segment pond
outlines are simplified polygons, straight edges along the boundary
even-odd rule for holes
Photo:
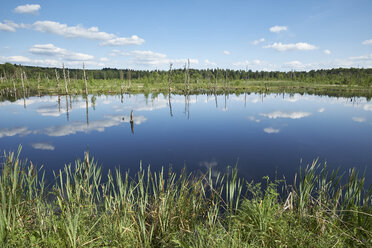
[[[84,151],[88,151],[103,168],[105,173],[110,169],[119,168],[124,171],[138,171],[141,162],[144,168],[151,164],[151,170],[158,170],[163,166],[179,172],[185,165],[188,171],[204,172],[210,167],[214,173],[226,171],[227,166],[238,166],[240,175],[248,180],[259,181],[264,175],[281,178],[283,175],[291,181],[300,166],[304,166],[316,159],[331,169],[339,168],[344,172],[355,166],[362,173],[366,170],[367,184],[372,182],[372,103],[363,98],[349,98],[293,94],[248,94],[232,95],[177,95],[149,94],[126,95],[68,96],[51,96],[31,97],[13,102],[7,101],[0,102],[0,150],[15,151],[21,143],[22,147],[21,156],[44,168],[47,178],[52,178],[52,172],[84,156]]]

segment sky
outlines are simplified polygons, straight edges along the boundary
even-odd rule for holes
[[[44,0],[38,1],[2,0],[0,12],[0,63],[8,62],[18,64],[51,67],[62,67],[63,62],[67,68],[82,68],[83,63],[89,68],[99,69],[107,67],[152,70],[156,69],[167,70],[172,62],[174,68],[183,68],[187,59],[190,59],[190,67],[199,69],[212,68],[247,69],[256,70],[279,71],[323,69],[344,67],[372,68],[372,0],[356,0],[272,1],[260,0],[230,1],[208,0],[191,1],[168,0],[153,1],[149,0],[125,1],[74,1],[68,0],[60,1]]]

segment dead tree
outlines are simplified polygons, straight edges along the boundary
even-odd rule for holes
[[[85,84],[85,93],[87,97],[88,95],[88,88],[86,76],[85,68],[85,64],[83,62],[83,77]]]
[[[57,69],[55,69],[56,78],[58,90],[58,92],[60,88],[59,81],[59,75]]]
[[[65,91],[67,95],[68,93],[68,89],[66,75],[64,64],[63,62],[62,66],[63,64],[63,73],[65,85]]]

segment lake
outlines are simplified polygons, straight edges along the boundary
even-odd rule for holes
[[[204,172],[210,167],[214,173],[226,171],[227,166],[238,166],[240,175],[248,180],[259,181],[265,175],[282,177],[284,175],[291,182],[300,165],[304,166],[318,158],[321,163],[327,162],[327,166],[332,169],[339,168],[345,172],[353,166],[363,173],[365,169],[368,185],[372,180],[372,103],[365,98],[349,98],[293,94],[253,94],[203,95],[156,95],[107,95],[85,97],[81,96],[53,96],[31,97],[13,102],[7,101],[0,102],[0,150],[16,150],[21,143],[23,147],[21,156],[30,160],[35,164],[44,166],[47,178],[51,178],[53,170],[61,169],[64,165],[84,156],[84,151],[88,151],[103,168],[104,172],[119,167],[123,170],[138,171],[141,160],[144,167],[151,165],[152,170],[159,170],[162,166],[178,171],[186,165],[187,171]]]

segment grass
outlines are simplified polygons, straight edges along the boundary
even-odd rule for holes
[[[227,83],[223,80],[220,80],[216,83],[203,80],[198,81],[191,81],[188,90],[184,83],[171,83],[171,93],[178,94],[217,93],[215,94],[252,92],[263,93],[303,93],[336,96],[345,96],[350,97],[359,96],[372,97],[372,87],[355,85],[328,84],[299,82],[291,81],[276,81],[232,80]],[[169,89],[168,81],[149,82],[144,79],[138,79],[132,80],[130,86],[127,81],[122,81],[113,79],[109,80],[98,80],[92,79],[87,81],[89,94],[111,94],[134,93],[168,93]],[[25,95],[66,94],[65,86],[60,82],[60,88],[58,88],[55,80],[48,80],[42,79],[39,84],[36,80],[28,80],[23,89],[20,79],[3,81],[0,85],[1,93],[9,93],[16,98],[21,98]],[[73,94],[85,94],[85,84],[83,80],[72,80],[68,87],[68,93]]]
[[[330,171],[316,161],[305,168],[300,169],[292,186],[283,180],[271,180],[266,176],[264,185],[246,182],[238,177],[237,168],[229,168],[226,173],[213,176],[211,170],[201,176],[197,176],[184,170],[179,174],[169,171],[152,172],[150,168],[144,169],[141,165],[135,177],[131,177],[129,173],[122,174],[119,170],[111,171],[103,178],[100,168],[86,152],[83,160],[77,160],[74,165],[66,165],[64,169],[55,172],[55,181],[50,184],[45,182],[42,170],[35,167],[31,162],[21,161],[19,148],[17,153],[12,152],[4,153],[1,164],[0,185],[0,239],[3,247],[372,247],[372,194],[364,184],[364,175],[359,175],[353,168],[343,176],[337,171]]]

